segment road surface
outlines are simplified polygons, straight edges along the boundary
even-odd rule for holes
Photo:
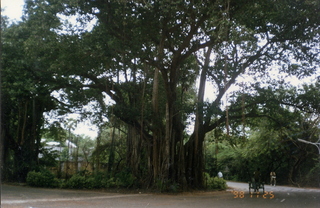
[[[113,193],[98,191],[67,190],[53,189],[33,188],[22,186],[2,185],[1,200],[1,208],[56,208],[60,207],[69,208],[161,208],[213,208],[211,207],[224,208],[243,207],[250,208],[255,207],[304,208],[320,208],[320,189],[310,189],[279,186],[274,187],[265,185],[265,195],[250,195],[248,191],[248,185],[244,183],[228,182],[229,189],[227,191],[211,192],[199,192],[175,194],[166,194],[134,193],[129,194]]]

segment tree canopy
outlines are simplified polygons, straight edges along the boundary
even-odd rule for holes
[[[302,79],[319,72],[319,35],[320,3],[315,0],[260,0],[256,1],[238,0],[156,0],[152,1],[144,0],[71,0],[67,1],[53,0],[26,0],[24,22],[5,28],[8,37],[3,43],[4,47],[18,47],[4,51],[6,62],[17,60],[15,64],[4,64],[5,80],[18,71],[32,74],[32,80],[29,75],[14,76],[14,85],[18,89],[10,93],[16,93],[25,88],[27,92],[22,95],[32,94],[33,89],[44,90],[47,101],[39,114],[58,108],[62,114],[77,108],[99,124],[117,119],[125,124],[127,135],[127,166],[143,186],[153,186],[159,182],[166,184],[177,183],[183,188],[202,188],[204,183],[204,148],[206,135],[213,131],[219,131],[226,139],[235,144],[246,140],[247,134],[244,130],[249,127],[254,136],[254,129],[262,124],[251,118],[265,118],[275,121],[273,128],[289,126],[281,119],[296,114],[319,113],[319,103],[317,97],[319,79],[316,85],[306,85],[300,89],[289,88],[285,77],[295,77]],[[71,16],[77,16],[77,23],[73,25],[63,24],[62,20]],[[15,37],[10,31],[26,30],[17,41],[9,40]],[[85,112],[82,106],[93,102],[96,108],[91,112]],[[210,90],[211,100],[205,100],[205,93],[209,83],[213,86]],[[275,72],[284,76],[279,80],[273,80],[270,76]],[[111,99],[114,104],[108,105],[106,98]],[[86,25],[91,25],[92,29],[84,29]],[[4,92],[11,90],[8,84]],[[9,94],[15,99],[20,96]],[[59,97],[52,95],[56,91]],[[14,141],[11,134],[9,141]],[[14,58],[9,58],[10,52]],[[258,137],[264,141],[263,136]]]

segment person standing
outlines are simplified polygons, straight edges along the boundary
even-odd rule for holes
[[[276,184],[276,173],[273,171],[271,171],[270,174],[270,185],[275,186]]]

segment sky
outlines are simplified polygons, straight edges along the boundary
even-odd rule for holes
[[[1,0],[1,9],[4,9],[4,11],[2,11],[2,15],[8,16],[11,20],[13,20],[17,21],[21,20],[22,13],[24,2],[24,0]]]

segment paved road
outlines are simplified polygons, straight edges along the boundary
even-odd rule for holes
[[[98,208],[102,207],[107,208],[195,208],[210,208],[215,207],[219,208],[236,207],[244,207],[248,208],[255,207],[269,207],[290,208],[295,207],[299,208],[320,207],[320,189],[307,189],[278,186],[277,187],[265,186],[265,190],[269,193],[264,195],[249,195],[248,190],[247,183],[242,183],[228,182],[229,190],[220,192],[207,192],[187,193],[170,195],[166,194],[148,194],[142,193],[128,194],[112,193],[92,191],[83,191],[34,188],[20,186],[2,185],[1,200],[2,208],[55,208],[59,207],[72,208],[88,208],[86,207]]]

